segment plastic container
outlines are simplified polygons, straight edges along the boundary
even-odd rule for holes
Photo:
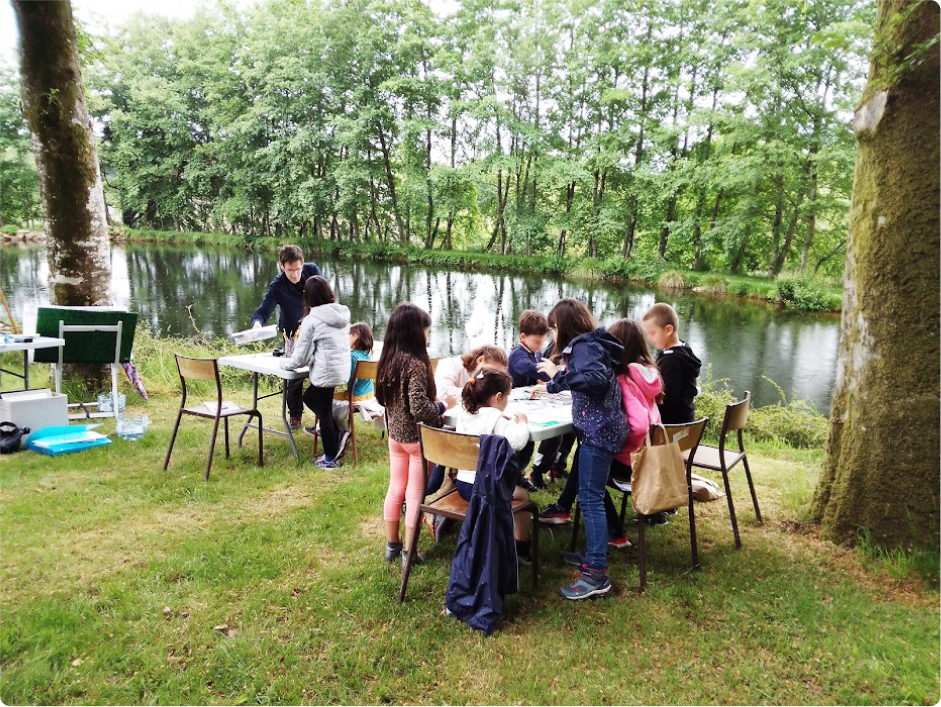
[[[113,406],[112,393],[108,392],[99,394],[97,398],[97,412],[113,412],[114,410]],[[126,394],[118,392],[117,396],[118,408],[119,413],[125,409],[126,403]]]
[[[145,434],[151,422],[150,418],[146,415],[132,414],[125,414],[118,417],[116,427],[116,433],[120,438],[131,441],[136,441],[142,438]]]

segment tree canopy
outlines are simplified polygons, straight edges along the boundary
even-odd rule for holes
[[[855,0],[465,0],[449,16],[438,16],[421,0],[262,0],[244,10],[223,2],[203,7],[185,22],[138,15],[113,35],[95,38],[84,53],[90,106],[101,127],[101,161],[109,200],[129,226],[276,236],[388,241],[397,244],[578,257],[663,257],[679,266],[776,275],[786,268],[839,273],[848,217],[854,149],[850,118],[863,86],[873,15],[872,3]],[[4,219],[19,217],[4,204]]]

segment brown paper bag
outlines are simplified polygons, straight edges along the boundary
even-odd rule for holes
[[[648,515],[688,505],[689,499],[685,465],[677,438],[662,445],[652,445],[649,430],[646,437],[646,445],[632,455],[632,492],[634,509],[640,514]],[[668,439],[664,431],[663,439]]]

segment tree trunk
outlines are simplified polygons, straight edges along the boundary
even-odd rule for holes
[[[939,26],[938,5],[926,1],[916,5],[880,0],[869,79],[853,121],[857,142],[856,163],[844,278],[844,300],[839,362],[831,412],[827,454],[812,507],[823,537],[839,542],[865,531],[878,545],[907,547],[920,546],[938,552],[939,504],[939,310],[938,287],[939,255],[939,129],[939,45],[929,43]]]
[[[408,245],[408,236],[399,212],[395,187],[395,181],[391,166],[389,151],[385,138],[385,134],[382,127],[381,121],[377,121],[378,132],[385,170],[388,188],[389,188],[391,204],[398,231],[401,246]]]
[[[59,305],[84,306],[111,304],[111,264],[104,196],[94,136],[84,94],[71,5],[67,0],[56,2],[33,2],[15,0],[13,4],[19,29],[24,117],[30,130],[44,208],[52,302]]]

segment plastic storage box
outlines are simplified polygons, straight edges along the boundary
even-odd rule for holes
[[[0,421],[10,421],[20,427],[27,428],[32,432],[48,427],[69,425],[67,398],[65,394],[55,393],[49,389],[34,389],[32,390],[0,393]],[[24,443],[29,438],[24,436]]]

